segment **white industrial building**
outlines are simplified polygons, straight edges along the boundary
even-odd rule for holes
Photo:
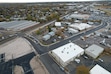
[[[99,65],[98,64],[96,65],[90,70],[90,74],[111,74],[111,73]]]
[[[91,25],[84,23],[75,23],[68,26],[71,27],[75,29],[80,30],[80,31],[91,27]]]
[[[63,66],[64,67],[67,65],[77,57],[78,57],[84,54],[84,49],[83,49],[77,45],[73,43],[70,43],[66,44],[49,52],[58,64]]]
[[[89,15],[87,14],[72,14],[68,17],[72,18],[81,19],[88,19],[89,17]]]
[[[60,27],[61,27],[61,22],[55,22],[55,26]]]
[[[78,32],[79,31],[72,28],[68,28],[68,33],[69,33],[73,34]]]
[[[95,59],[96,58],[104,51],[104,48],[101,47],[97,45],[93,44],[94,45],[89,46],[85,51],[86,54]]]

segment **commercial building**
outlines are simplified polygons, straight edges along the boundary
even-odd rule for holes
[[[68,17],[78,19],[88,19],[89,17],[89,15],[87,14],[72,14]]]
[[[84,23],[75,23],[68,26],[71,27],[75,29],[80,30],[80,31],[91,27],[91,25]]]
[[[10,30],[19,31],[24,30],[28,28],[32,27],[40,23],[38,22],[36,22],[23,20],[21,21],[16,21],[4,22],[0,22],[0,27],[5,28]]]
[[[90,74],[111,74],[111,73],[99,65],[98,64],[96,65],[90,70]]]
[[[76,58],[84,54],[84,49],[83,49],[79,46],[73,43],[70,43],[66,44],[53,50],[48,53],[51,54],[51,55],[59,65],[62,65],[64,67],[67,65]]]
[[[104,51],[104,48],[101,47],[97,45],[94,44],[90,46],[86,49],[85,48],[85,53],[91,57],[95,59],[96,58]]]

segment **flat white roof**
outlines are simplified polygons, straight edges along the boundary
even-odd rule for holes
[[[55,26],[61,26],[61,22],[55,22]]]
[[[73,43],[69,43],[67,44],[66,44],[60,47],[55,49],[56,50],[52,50],[52,52],[56,54],[59,58],[61,58],[62,61],[65,62],[69,60],[74,57],[78,57],[76,56],[82,52],[84,52],[84,49],[83,49],[77,45]]]
[[[94,44],[90,46],[84,51],[88,51],[88,52],[93,54],[97,56],[99,56],[100,53],[103,52],[104,48],[101,47],[95,44]]]
[[[70,15],[71,18],[77,18],[84,19],[88,19],[89,17],[89,15],[87,14],[74,14],[76,13]]]
[[[72,28],[68,28],[68,30],[76,33],[79,31]]]
[[[111,73],[99,65],[97,63],[97,65],[93,67],[90,71],[90,74],[111,74]]]
[[[69,26],[79,30],[83,30],[87,28],[90,28],[91,26],[91,25],[84,23],[77,23],[73,24],[69,25]]]

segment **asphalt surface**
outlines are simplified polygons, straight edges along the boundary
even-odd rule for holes
[[[0,63],[0,74],[12,74],[12,69],[13,71],[12,66],[13,66],[17,65],[22,66],[25,73],[26,74],[33,74],[33,72],[31,68],[29,63],[30,61],[33,57],[34,56],[36,55],[32,52],[32,53],[26,55],[19,58],[8,61],[9,62]]]
[[[41,57],[40,58],[40,59],[46,67],[48,70],[50,74],[65,74],[65,72],[60,69],[60,68],[52,58],[47,54],[46,54]]]

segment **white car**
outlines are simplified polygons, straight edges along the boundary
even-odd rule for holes
[[[83,57],[86,59],[88,59],[88,57],[86,56]]]
[[[101,62],[105,62],[100,58],[97,59],[100,60]]]
[[[75,62],[80,63],[80,59],[75,59]]]

